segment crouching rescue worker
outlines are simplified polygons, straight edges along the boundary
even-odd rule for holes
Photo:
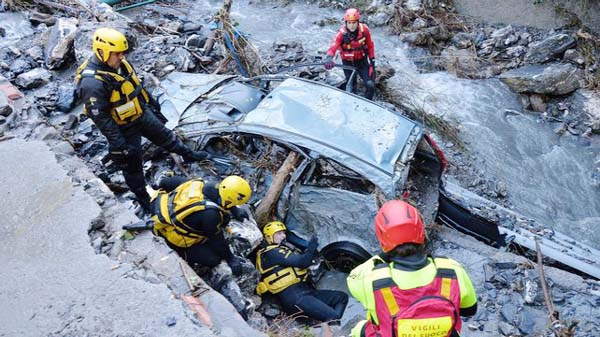
[[[365,97],[372,100],[375,89],[375,56],[374,45],[370,31],[366,24],[359,22],[360,18],[360,14],[358,10],[354,8],[350,8],[345,12],[344,19],[345,23],[340,28],[336,34],[327,52],[325,67],[327,69],[332,69],[335,65],[333,59],[339,49],[343,65],[356,67],[358,73],[366,87]],[[344,69],[344,73],[346,78],[346,86],[353,71]],[[357,76],[354,76],[352,84],[353,91],[356,90]]]
[[[121,32],[110,28],[100,28],[94,33],[92,46],[94,54],[77,69],[76,75],[77,91],[84,104],[84,113],[92,120],[108,141],[110,157],[121,170],[127,184],[144,210],[150,214],[150,197],[146,191],[142,162],[141,136],[145,137],[155,144],[170,152],[178,153],[187,161],[209,159],[209,154],[203,151],[194,151],[188,147],[170,130],[164,126],[166,120],[160,112],[160,106],[143,87],[132,66],[124,57],[124,52],[129,49],[127,39]]]
[[[263,229],[264,238],[266,242],[257,253],[256,262],[257,268],[261,274],[261,280],[257,287],[258,294],[262,295],[268,292],[275,295],[287,313],[292,314],[300,312],[310,318],[325,322],[339,320],[343,314],[348,300],[348,295],[340,291],[328,290],[316,290],[309,282],[307,268],[313,264],[313,260],[318,254],[317,248],[318,242],[315,236],[311,239],[306,250],[302,252],[286,241],[286,227],[281,221],[267,223]]]
[[[153,234],[164,238],[168,246],[178,253],[191,267],[198,271],[201,266],[212,268],[217,265],[224,259],[230,267],[234,275],[240,275],[242,271],[242,265],[243,259],[233,254],[223,233],[232,217],[239,220],[247,219],[249,215],[237,206],[245,204],[251,196],[251,189],[249,183],[241,177],[232,175],[227,177],[217,184],[209,184],[200,179],[194,179],[188,180],[182,177],[165,177],[158,182],[158,192],[152,203],[155,214],[152,218],[154,222]]]
[[[425,253],[425,237],[422,219],[417,209],[403,201],[393,200],[385,203],[379,211],[375,219],[375,232],[384,254],[373,257],[353,270],[348,277],[347,281],[350,292],[367,310],[367,320],[359,322],[352,331],[351,336],[379,337],[406,336],[459,336],[462,322],[459,316],[473,316],[477,310],[477,299],[471,280],[459,263],[449,258],[433,258]]]

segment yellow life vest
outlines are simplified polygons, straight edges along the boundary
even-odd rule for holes
[[[294,252],[290,248],[277,244],[273,244],[261,249],[257,254],[256,261],[256,266],[261,274],[261,281],[258,283],[256,291],[260,296],[267,292],[274,294],[276,294],[295,284],[306,281],[308,277],[307,269],[300,269],[302,268],[274,265],[267,268],[263,268],[262,254],[263,254],[273,249],[280,249],[280,253],[284,254],[288,256]]]
[[[190,214],[211,208],[220,210],[222,224],[223,220],[223,215],[226,211],[214,202],[205,199],[203,192],[204,182],[200,179],[192,179],[180,185],[174,190],[167,194],[164,190],[160,190],[155,198],[158,198],[159,209],[153,217],[154,223],[154,234],[162,237],[172,244],[179,247],[186,248],[206,241],[207,237],[201,234],[183,221]]]
[[[143,112],[143,107],[142,102],[145,104],[149,103],[149,97],[147,93],[143,88],[132,66],[124,59],[122,61],[126,74],[122,75],[114,72],[100,70],[88,69],[89,59],[79,66],[76,72],[76,84],[84,77],[93,77],[103,82],[107,83],[112,87],[112,91],[110,99],[111,107],[111,116],[118,125],[123,125],[131,122],[139,118]],[[84,114],[89,113],[84,103]]]

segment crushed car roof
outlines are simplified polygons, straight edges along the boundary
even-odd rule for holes
[[[234,81],[224,83],[231,77],[224,77],[221,82],[215,80],[215,74],[206,79],[199,73],[194,82],[211,84],[203,87],[214,87],[215,83],[221,83],[221,87],[207,94],[205,99],[197,104],[192,104],[200,95],[206,94],[207,90],[181,92],[180,87],[190,87],[190,77],[173,73],[162,86],[167,92],[166,99],[173,97],[178,101],[175,106],[180,117],[179,129],[191,137],[220,132],[241,132],[262,135],[283,142],[306,148],[338,161],[369,178],[386,192],[393,189],[394,166],[405,150],[415,151],[413,145],[420,139],[423,129],[418,123],[362,98],[320,83],[297,78],[287,78],[266,95],[260,89]],[[183,95],[190,104],[183,104]]]

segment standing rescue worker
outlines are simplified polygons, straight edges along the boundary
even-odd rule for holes
[[[344,16],[345,23],[340,28],[336,34],[327,52],[325,67],[327,69],[332,69],[335,65],[333,59],[339,48],[343,65],[356,67],[358,74],[362,79],[366,87],[366,92],[365,96],[368,100],[373,98],[375,87],[375,56],[374,45],[370,31],[366,24],[360,23],[360,14],[358,10],[354,8],[350,8],[346,12]],[[344,73],[346,78],[346,86],[353,71],[344,69]],[[356,90],[357,77],[355,76],[352,83],[353,90]]]
[[[275,221],[264,225],[263,232],[266,242],[257,253],[256,266],[261,274],[261,279],[257,287],[257,294],[262,295],[268,292],[275,295],[281,303],[285,311],[289,314],[300,312],[310,318],[324,322],[339,320],[343,315],[348,299],[348,295],[340,291],[328,290],[316,290],[308,281],[308,267],[313,264],[313,260],[318,254],[317,248],[318,244],[316,237],[311,239],[306,250],[302,252],[286,241],[286,226],[281,222]]]
[[[384,254],[374,257],[352,270],[347,279],[348,286],[351,293],[367,310],[367,320],[360,321],[351,332],[352,337],[433,336],[459,336],[462,322],[459,316],[473,316],[477,310],[477,299],[472,283],[462,266],[454,260],[446,258],[434,258],[425,254],[425,237],[422,219],[417,209],[403,201],[393,200],[385,203],[379,211],[375,219],[375,229],[377,237]]]
[[[201,179],[194,179],[188,180],[182,177],[165,177],[158,182],[159,190],[152,203],[155,214],[152,218],[154,222],[153,234],[164,238],[168,246],[178,253],[190,266],[196,270],[203,266],[212,268],[225,260],[231,268],[234,275],[240,275],[242,271],[242,258],[234,256],[223,233],[232,217],[241,220],[246,219],[250,216],[237,206],[246,204],[251,196],[251,188],[247,181],[241,177],[232,175],[227,177],[217,184],[206,183]]]
[[[132,66],[124,57],[124,53],[128,48],[127,38],[120,32],[110,28],[100,28],[94,33],[92,46],[94,54],[77,69],[76,75],[77,91],[84,103],[84,113],[92,120],[108,141],[110,157],[122,171],[127,184],[144,210],[150,212],[150,198],[145,188],[146,183],[144,178],[141,142],[142,135],[158,146],[183,156],[184,160],[189,161],[209,159],[209,154],[203,151],[194,151],[188,147],[170,130],[164,126],[164,117],[160,113],[160,106],[143,87]]]

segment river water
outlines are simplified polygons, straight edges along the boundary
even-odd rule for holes
[[[397,74],[387,82],[400,93],[405,104],[420,107],[430,114],[440,116],[459,125],[462,139],[467,145],[467,149],[477,160],[478,168],[488,176],[493,177],[506,184],[508,196],[516,211],[558,231],[565,233],[600,250],[600,234],[593,230],[594,225],[600,223],[600,188],[592,176],[595,154],[600,153],[600,145],[584,146],[568,136],[559,137],[553,131],[552,125],[543,123],[535,116],[524,112],[517,95],[497,79],[479,80],[459,79],[445,72],[420,74],[409,57],[408,46],[382,29],[372,28],[377,58],[387,60]],[[323,55],[338,28],[339,24],[320,26],[316,23],[324,19],[341,18],[344,11],[293,2],[286,6],[268,1],[234,1],[230,16],[240,24],[238,28],[249,34],[249,39],[263,56],[271,51],[273,42],[291,39],[302,43],[306,54]],[[189,18],[207,18],[222,6],[222,2],[203,0],[175,5],[174,10],[178,10]]]

